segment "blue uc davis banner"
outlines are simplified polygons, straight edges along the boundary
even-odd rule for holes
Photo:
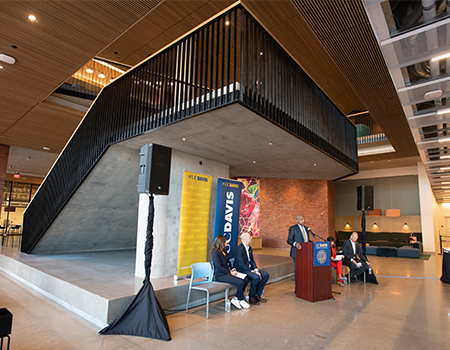
[[[330,246],[329,242],[314,242],[313,263],[313,267],[320,266],[329,266],[330,264]]]
[[[219,178],[217,186],[214,231],[214,239],[220,235],[225,235],[227,242],[227,251],[230,257],[233,258],[237,247],[238,237],[239,215],[241,191],[243,186],[241,182],[233,180]]]

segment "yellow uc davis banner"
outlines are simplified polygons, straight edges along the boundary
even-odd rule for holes
[[[178,252],[178,259],[177,276],[189,275],[191,273],[190,266],[193,263],[206,261],[207,255],[208,230],[209,222],[210,202],[213,177],[205,175],[184,171],[181,203],[180,220],[180,226]]]

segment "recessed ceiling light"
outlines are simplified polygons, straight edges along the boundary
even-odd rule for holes
[[[14,64],[16,61],[14,57],[4,54],[0,54],[0,61],[10,64]]]
[[[33,22],[36,21],[36,17],[34,15],[30,15],[29,14],[28,19]]]
[[[46,146],[44,146],[43,149],[46,150],[51,150],[51,148]]]
[[[90,74],[94,72],[93,71],[91,68],[87,68],[86,71],[86,72]]]
[[[101,74],[98,74],[98,77],[103,79],[104,77],[105,79],[105,75],[103,73],[99,73]]]
[[[228,25],[231,23],[228,21],[226,21],[225,24]]]
[[[4,69],[4,67],[0,65],[0,70]]]
[[[437,56],[431,59],[432,62],[436,61],[450,57],[450,53],[445,54],[440,56]]]
[[[439,115],[443,114],[450,113],[450,109],[447,108],[447,109],[438,110],[437,113]]]
[[[109,68],[122,74],[126,72],[114,66],[103,61],[97,59],[93,59],[93,61],[103,65]]]

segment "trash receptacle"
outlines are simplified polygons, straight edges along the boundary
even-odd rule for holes
[[[10,334],[11,334],[12,324],[12,319],[13,315],[5,308],[1,308],[3,309],[0,309],[0,337],[4,337]]]
[[[1,347],[0,349],[3,348],[3,339],[4,337],[8,337],[8,344],[7,349],[9,350],[10,344],[10,339],[9,334],[11,334],[12,326],[12,319],[13,315],[5,308],[1,308],[0,311],[0,329]]]

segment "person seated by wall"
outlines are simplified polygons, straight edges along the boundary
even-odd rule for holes
[[[353,232],[348,240],[344,241],[343,246],[343,253],[344,257],[343,260],[343,264],[349,267],[351,271],[351,278],[357,285],[358,281],[358,276],[362,275],[366,271],[372,266],[362,252],[359,243],[357,242],[358,236],[357,232]]]
[[[241,240],[241,244],[237,248],[235,256],[234,266],[238,272],[245,273],[251,284],[249,295],[249,303],[252,305],[259,305],[260,302],[265,303],[266,299],[263,295],[264,288],[269,278],[269,274],[267,272],[259,270],[255,262],[252,251],[252,247],[250,245],[252,241],[252,237],[249,233],[244,233],[240,236]]]
[[[340,287],[345,287],[343,275],[343,272],[342,259],[337,259],[336,256],[336,242],[334,237],[330,236],[326,239],[330,242],[331,265],[331,266],[335,268],[336,269],[337,283]]]
[[[213,244],[212,259],[216,281],[228,283],[237,287],[235,297],[231,299],[231,303],[237,308],[240,309],[244,308],[247,309],[251,306],[245,301],[244,294],[244,290],[249,282],[247,277],[242,278],[238,277],[239,273],[233,268],[231,266],[230,260],[226,250],[226,238],[223,236],[217,236]]]

